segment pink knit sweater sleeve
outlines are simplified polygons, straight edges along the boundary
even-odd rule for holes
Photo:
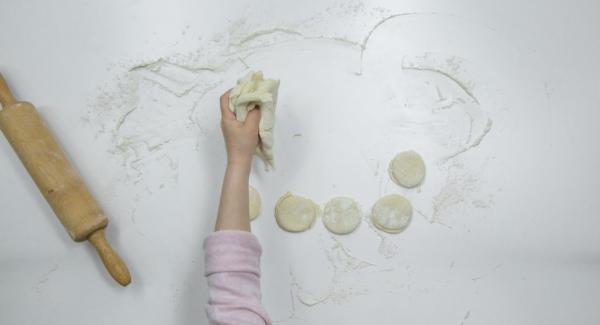
[[[206,309],[210,324],[218,325],[241,324],[262,325],[271,323],[261,303],[260,276],[260,258],[262,250],[257,238],[251,232],[226,230],[212,233],[204,240],[205,262],[205,274],[207,278],[209,295]]]

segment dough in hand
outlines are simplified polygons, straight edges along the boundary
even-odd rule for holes
[[[346,197],[337,197],[330,200],[326,205],[322,216],[322,220],[326,228],[333,233],[341,235],[353,232],[361,222],[362,213],[360,207],[353,199]]]
[[[407,188],[411,188],[421,184],[425,176],[426,170],[425,164],[421,156],[416,151],[405,151],[400,153],[390,162],[388,170],[390,176],[395,183]]]
[[[249,216],[250,220],[253,220],[257,218],[260,213],[261,205],[261,198],[259,193],[254,187],[250,186],[249,187]]]
[[[263,79],[263,75],[261,71],[250,72],[243,78],[238,80],[236,85],[231,91],[229,97],[229,109],[234,112],[238,121],[245,121],[247,116],[248,112],[254,109],[260,109],[261,113],[261,119],[259,125],[259,132],[260,142],[256,154],[263,159],[267,167],[274,167],[273,147],[274,141],[273,131],[275,118],[275,113],[279,84],[279,80],[269,79]]]
[[[398,233],[404,230],[408,225],[412,217],[413,211],[411,203],[407,199],[400,195],[396,194],[392,194],[380,198],[373,206],[370,218],[373,224],[380,230],[390,233]]]
[[[288,192],[281,197],[278,201],[275,208],[275,214],[276,220],[280,227],[285,230],[291,232],[301,232],[311,228],[315,220],[319,213],[319,206],[311,200]]]

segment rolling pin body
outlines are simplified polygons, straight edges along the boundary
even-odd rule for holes
[[[63,151],[32,105],[25,102],[18,102],[3,109],[0,113],[0,128],[45,198],[73,240],[79,242],[87,239],[90,234],[99,229],[106,227],[108,221],[76,171],[68,161]]]
[[[105,266],[116,281],[123,285],[127,285],[131,280],[127,268],[121,259],[112,249],[104,237],[104,228],[108,225],[108,220],[80,177],[75,169],[69,162],[64,152],[32,104],[25,102],[18,102],[14,99],[0,74],[0,98],[3,108],[0,112],[0,128],[45,198],[73,240],[78,242],[89,240],[97,250]]]

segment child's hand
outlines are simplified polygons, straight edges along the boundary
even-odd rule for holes
[[[220,104],[222,117],[221,126],[226,146],[228,160],[228,164],[239,164],[250,165],[257,146],[259,142],[259,125],[261,114],[259,109],[255,109],[249,112],[245,122],[241,122],[237,121],[235,114],[229,110],[229,90],[220,97]]]

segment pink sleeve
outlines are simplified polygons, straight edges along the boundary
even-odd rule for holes
[[[252,233],[244,231],[225,230],[212,233],[204,240],[205,262],[205,274],[207,278],[209,294],[208,302],[206,309],[210,324],[221,325],[238,324],[258,324],[262,325],[271,323],[261,303],[260,276],[260,263],[261,247],[257,239]]]

